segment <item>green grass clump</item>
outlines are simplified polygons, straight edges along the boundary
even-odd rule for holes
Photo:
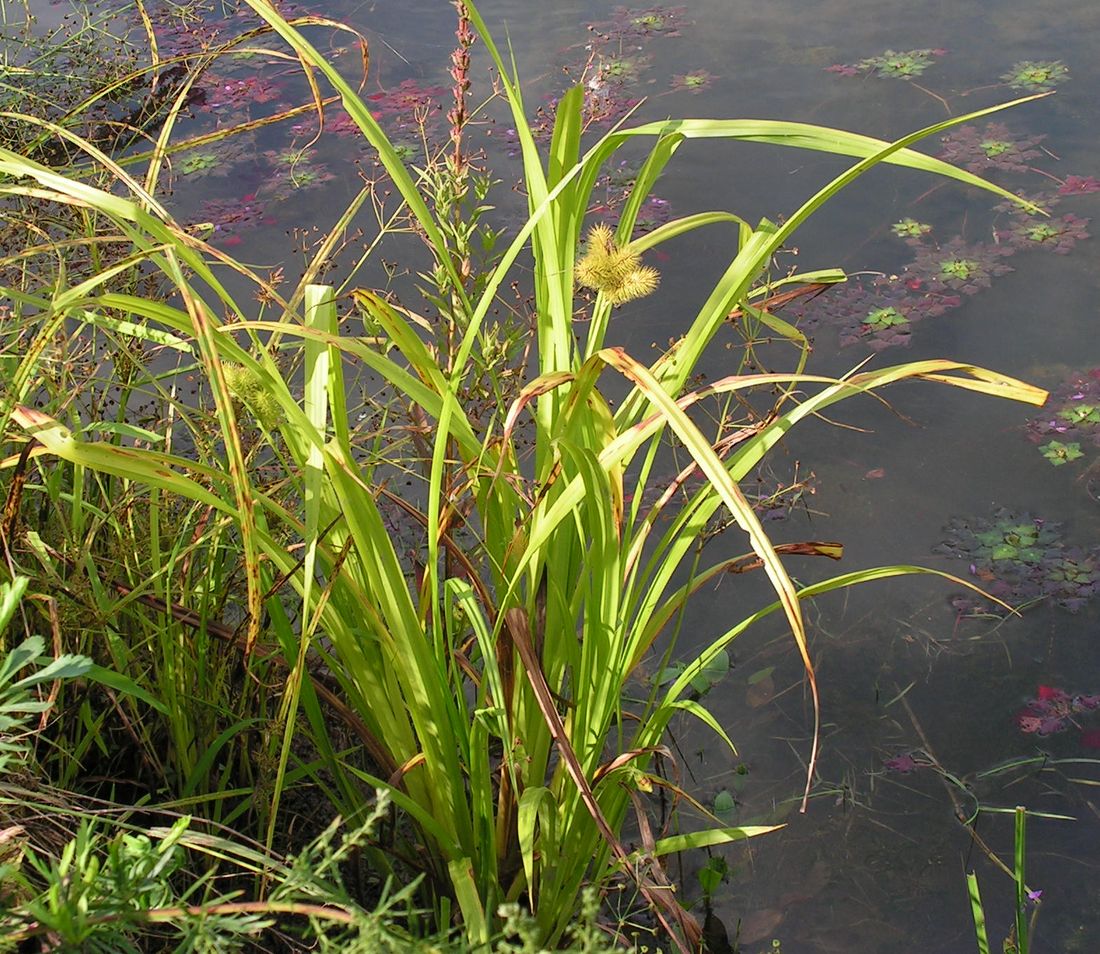
[[[656,787],[679,790],[661,771],[669,723],[690,715],[732,750],[733,742],[693,690],[739,635],[768,614],[783,613],[817,702],[802,601],[846,586],[918,571],[908,566],[853,571],[804,588],[795,583],[740,486],[792,427],[840,402],[903,380],[924,380],[1039,404],[1045,393],[980,367],[936,359],[829,378],[805,373],[806,340],[762,307],[775,287],[844,280],[837,269],[771,278],[771,260],[804,221],[867,170],[884,162],[945,176],[1011,198],[1004,190],[908,147],[993,109],[939,123],[893,143],[808,124],[750,120],[671,120],[615,130],[582,150],[583,88],[574,88],[559,101],[550,146],[542,152],[528,130],[520,87],[472,3],[460,10],[488,47],[519,134],[529,208],[524,226],[474,269],[475,226],[486,213],[483,188],[457,154],[420,173],[407,166],[351,83],[314,48],[298,27],[332,23],[311,17],[292,27],[264,0],[248,2],[339,100],[379,159],[433,260],[424,296],[431,320],[353,275],[338,289],[322,280],[340,236],[375,193],[366,185],[309,259],[290,292],[181,227],[153,193],[168,147],[167,126],[141,182],[85,143],[87,154],[115,179],[110,190],[0,148],[0,193],[85,210],[127,250],[93,273],[3,289],[28,324],[29,343],[0,409],[6,437],[28,452],[6,462],[13,475],[26,476],[29,454],[47,478],[29,490],[53,507],[59,524],[23,532],[19,546],[57,577],[84,579],[86,607],[103,619],[123,610],[127,624],[107,639],[111,665],[133,684],[119,706],[153,778],[220,824],[252,824],[259,842],[248,856],[258,890],[290,884],[287,912],[358,925],[354,899],[333,878],[313,887],[267,864],[288,837],[283,818],[298,799],[325,799],[327,810],[362,826],[379,788],[391,798],[396,822],[356,842],[376,872],[411,880],[437,931],[458,925],[469,949],[486,949],[511,924],[523,950],[566,943],[578,907],[617,881],[631,880],[679,951],[696,947],[701,927],[675,897],[660,862],[669,853],[731,843],[772,829],[718,820],[627,848],[622,831],[634,814],[648,833],[644,796]],[[778,224],[718,210],[675,220],[633,239],[634,223],[651,188],[686,139],[729,139],[839,153],[857,161]],[[124,391],[163,395],[167,385],[143,349],[170,351],[202,385],[197,407],[171,402],[172,419],[133,424],[123,411],[90,419],[62,400],[43,411],[31,396],[57,385],[43,356],[71,323],[134,348]],[[676,303],[688,320],[667,351],[648,364],[605,342],[612,312],[655,290],[659,276],[640,256],[697,228],[727,229],[730,256],[718,281],[695,301]],[[685,607],[696,593],[745,557],[706,563],[700,543],[720,513],[743,538],[774,590],[775,601],[738,610],[739,616],[674,671],[669,668]],[[737,373],[697,387],[698,364],[733,311],[789,340],[799,356],[792,371]],[[615,229],[585,221],[595,184],[621,147],[646,142],[650,153]],[[182,828],[171,845],[77,833],[79,857],[129,850],[137,873],[186,842]],[[527,353],[514,329],[489,319],[515,274],[531,281],[533,340]],[[690,411],[709,402],[734,409],[745,394],[778,392],[768,415],[708,432]],[[365,426],[349,403],[348,372],[365,367],[388,388]],[[193,915],[181,899],[158,895],[135,906],[183,925]],[[671,484],[656,465],[669,441],[686,453],[689,471]],[[277,888],[253,910],[211,900],[203,911],[272,917]],[[578,285],[594,292],[583,337],[574,322]],[[134,294],[133,276],[157,276],[163,295]],[[231,290],[226,271],[253,284],[260,306]],[[334,871],[332,837],[307,868]],[[689,475],[703,478],[680,507],[669,504]],[[417,479],[413,493],[394,493],[396,474]],[[115,709],[84,698],[91,721]],[[642,681],[644,663],[673,677]],[[72,752],[95,743],[74,731]],[[49,533],[79,543],[63,553]],[[315,896],[328,914],[300,907]]]

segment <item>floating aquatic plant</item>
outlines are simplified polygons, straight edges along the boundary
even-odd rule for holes
[[[1042,414],[1029,420],[1026,425],[1027,436],[1047,459],[1057,466],[1084,456],[1082,443],[1100,446],[1100,368],[1086,372],[1075,374],[1053,392]]]
[[[1013,88],[1034,92],[1044,92],[1053,89],[1069,77],[1068,67],[1060,60],[1054,61],[1018,61],[1010,71],[1002,75],[1001,79]]]
[[[970,575],[988,593],[1014,606],[1043,601],[1053,602],[1071,611],[1077,611],[1100,590],[1100,546],[1089,550],[1065,545],[1060,526],[1026,514],[1017,514],[1002,508],[995,511],[992,518],[955,519],[945,527],[946,539],[933,550],[938,553],[967,561]],[[967,595],[954,598],[951,603],[964,615],[1004,615],[1005,609]]]
[[[852,77],[860,75],[862,71],[858,64],[834,64],[825,68],[825,71],[830,72],[847,77]]]
[[[650,232],[670,220],[672,209],[671,203],[666,199],[653,195],[649,195],[639,209],[635,224],[635,232],[642,233]]]
[[[700,69],[683,74],[674,75],[671,81],[672,88],[678,90],[696,94],[711,87],[715,78],[711,73],[704,69]]]
[[[628,94],[624,85],[615,83],[597,82],[586,85],[584,100],[584,121],[587,126],[607,127],[615,124],[625,117],[640,101],[638,97]],[[556,103],[554,109],[556,114]]]
[[[891,225],[891,230],[895,236],[902,238],[908,242],[915,241],[919,242],[932,232],[932,226],[918,221],[909,216]]]
[[[1029,217],[1022,217],[1010,228],[996,231],[996,235],[999,241],[1019,250],[1039,248],[1061,254],[1068,254],[1079,241],[1090,237],[1087,228],[1089,219],[1068,213],[1058,218],[1036,219]]]
[[[994,211],[1023,218],[1031,218],[1035,220],[1042,220],[1046,217],[1043,213],[1049,214],[1050,210],[1061,203],[1063,197],[1055,190],[1049,189],[1031,192],[1020,191],[1015,193],[1019,198],[1038,207],[1039,211],[1033,212],[1028,209],[1023,208],[1016,202],[1009,200],[997,203],[993,207]]]
[[[1046,136],[1025,136],[1012,133],[1004,123],[990,123],[982,127],[971,125],[959,127],[942,138],[943,147],[938,157],[954,164],[963,166],[976,173],[987,173],[994,170],[1010,172],[1028,172],[1032,162],[1042,156],[1039,145]]]
[[[972,294],[991,286],[992,278],[1013,270],[1003,259],[1013,251],[1008,247],[966,243],[960,238],[956,238],[940,247],[919,247],[914,261],[904,272],[917,287],[933,291],[942,291]]]
[[[1039,450],[1050,463],[1055,466],[1060,466],[1085,456],[1078,442],[1067,443],[1056,440],[1052,440],[1046,444],[1041,446]]]
[[[199,108],[207,112],[238,106],[249,103],[268,103],[278,100],[282,94],[282,85],[255,75],[237,78],[226,77],[211,73],[206,73],[197,85],[206,94]]]
[[[357,124],[345,110],[338,110],[334,112],[326,111],[324,118],[324,133],[343,138],[361,136],[361,132]],[[311,139],[317,135],[319,126],[316,113],[312,113],[307,117],[293,124],[290,128],[294,137],[301,139]]]
[[[447,87],[423,84],[413,79],[406,79],[390,89],[376,92],[365,97],[365,101],[375,119],[384,127],[391,139],[407,140],[426,138],[431,141],[443,136],[444,124],[444,100],[452,93]],[[349,120],[343,126],[339,116],[335,124],[337,135],[359,136],[358,126]]]
[[[875,310],[862,320],[862,324],[875,331],[909,325],[909,319],[892,306]]]
[[[445,86],[425,86],[412,79],[406,79],[393,88],[370,94],[364,97],[376,119],[397,118],[405,123],[412,122],[417,112],[439,112],[442,108],[442,99],[450,92]]]
[[[192,152],[182,157],[176,164],[176,168],[181,175],[200,176],[208,174],[225,175],[226,171],[218,155],[213,152]]]
[[[601,175],[597,181],[593,194],[603,194],[603,201],[594,209],[589,209],[600,214],[605,214],[620,208],[635,187],[639,168],[626,160],[622,160],[617,165],[611,166]]]
[[[600,36],[609,40],[620,40],[643,39],[659,35],[668,36],[678,36],[681,28],[687,23],[685,6],[669,7],[655,6],[637,9],[624,7],[616,8],[610,21],[591,24],[590,29]]]
[[[863,59],[854,64],[834,64],[825,70],[844,76],[869,75],[898,78],[907,80],[919,76],[940,57],[946,54],[946,49],[918,49],[906,51],[887,50],[880,55]]]
[[[238,233],[242,230],[268,222],[266,202],[257,198],[254,192],[237,199],[214,199],[203,202],[195,214],[195,221],[201,223],[211,223],[216,238],[234,237],[239,241]]]
[[[1059,195],[1075,195],[1088,194],[1100,191],[1100,180],[1092,176],[1081,176],[1071,175],[1066,177],[1062,184],[1057,191]]]
[[[843,285],[831,288],[813,300],[801,306],[802,327],[809,331],[826,324],[837,328],[841,347],[862,344],[876,351],[909,344],[914,323],[940,315],[962,303],[957,295],[933,292],[911,287],[899,276],[883,276],[872,280],[851,279]]]
[[[597,74],[585,82],[582,121],[586,128],[606,128],[621,120],[640,102],[638,98],[628,93],[626,85],[604,81]],[[531,125],[532,132],[538,142],[548,142],[551,138],[560,97],[551,96],[546,99],[546,105],[536,111],[535,119]]]
[[[288,168],[292,169],[298,166],[308,166],[316,156],[316,149],[302,149],[290,147],[277,150],[268,150],[263,153],[264,158],[273,166],[277,168]]]
[[[195,179],[207,176],[226,177],[232,172],[236,164],[254,158],[255,141],[253,135],[246,133],[234,133],[224,138],[210,143],[200,148],[188,150],[173,161],[173,168],[180,175]],[[237,123],[232,121],[231,126]]]
[[[1059,417],[1075,425],[1087,424],[1091,426],[1100,423],[1100,407],[1088,404],[1077,404],[1064,409],[1058,413]]]
[[[923,753],[917,752],[908,752],[883,761],[883,765],[889,771],[907,775],[915,771],[916,769],[929,763],[923,759]],[[918,761],[916,756],[922,756],[922,760]]]
[[[612,169],[598,180],[597,187],[603,191],[604,199],[589,210],[602,215],[607,223],[613,227],[617,226],[622,206],[635,187],[637,170],[635,166],[624,162]],[[641,234],[651,231],[670,220],[672,213],[672,204],[662,197],[650,194],[640,206],[635,220],[634,233]]]
[[[637,83],[641,75],[650,66],[650,58],[640,55],[629,56],[623,55],[600,57],[596,62],[596,70],[597,74],[593,81],[621,85],[632,85]]]
[[[284,167],[275,171],[264,185],[264,194],[274,199],[285,199],[295,192],[315,187],[335,179],[335,175],[324,165],[318,164],[301,163],[297,165]]]
[[[1059,688],[1039,684],[1035,698],[1027,700],[1024,707],[1016,716],[1017,725],[1023,733],[1045,736],[1062,731],[1071,726],[1081,728],[1078,719],[1100,710],[1100,695],[1070,694]]]
[[[336,177],[322,164],[315,161],[315,150],[304,150],[296,148],[287,148],[280,150],[270,150],[262,153],[273,168],[262,188],[263,195],[281,199],[300,189],[309,188],[332,180]]]

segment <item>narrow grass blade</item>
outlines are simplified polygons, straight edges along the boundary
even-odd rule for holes
[[[1016,806],[1014,814],[1014,864],[1013,868],[1015,892],[1015,915],[1016,939],[1018,954],[1029,954],[1029,932],[1027,912],[1027,891],[1025,873],[1026,829],[1027,810],[1022,806]]]
[[[977,876],[974,872],[968,872],[966,876],[973,920],[978,954],[990,954],[990,950],[984,908],[981,898]]]

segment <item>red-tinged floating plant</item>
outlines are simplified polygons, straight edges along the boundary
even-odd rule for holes
[[[1100,191],[1100,180],[1092,176],[1081,176],[1071,175],[1066,177],[1062,184],[1057,191],[1059,195],[1077,195],[1088,194]]]
[[[900,276],[884,276],[873,279],[854,278],[841,285],[832,287],[812,300],[797,306],[794,313],[800,316],[800,327],[809,332],[826,325],[836,327],[841,346],[864,345],[875,351],[909,344],[915,323],[943,314],[961,303],[960,296],[925,290],[920,282],[913,286]]]
[[[204,73],[197,86],[206,94],[199,108],[206,113],[239,106],[243,103],[255,103],[262,104],[276,101],[281,97],[283,89],[280,84],[256,76],[228,77],[213,73]]]
[[[905,271],[906,275],[920,280],[924,289],[928,291],[949,293],[974,294],[991,286],[993,278],[1013,270],[1003,259],[1014,251],[1009,247],[978,244],[967,244],[960,238],[956,238],[939,247],[918,247],[914,261]]]
[[[1052,464],[1058,465],[1084,456],[1083,446],[1100,447],[1100,368],[1075,374],[1054,390],[1041,415],[1031,418],[1025,426],[1026,436]]]
[[[945,541],[933,548],[933,552],[967,562],[970,575],[983,590],[1013,607],[1020,608],[1043,602],[1050,602],[1075,613],[1100,592],[1100,547],[1085,548],[1067,545],[1062,534],[1061,526],[1027,514],[1018,514],[1000,507],[991,518],[955,518],[944,528]],[[968,594],[952,597],[952,606],[963,616],[1004,616],[1008,611],[1003,607]]]
[[[923,758],[923,753],[917,752],[909,752],[884,760],[883,766],[889,771],[905,775],[911,774],[919,768],[931,764]],[[917,756],[922,756],[919,761]]]
[[[1028,216],[1019,217],[1015,223],[1008,228],[996,231],[995,235],[1000,243],[1018,250],[1042,249],[1059,254],[1068,254],[1078,242],[1089,238],[1090,234],[1087,229],[1090,219],[1068,213],[1060,217],[1041,219]]]
[[[262,224],[270,224],[271,220],[267,216],[267,203],[252,193],[238,199],[214,199],[205,201],[201,204],[194,217],[196,223],[208,223],[212,226],[215,241]]]
[[[1032,168],[1032,162],[1042,157],[1042,153],[1038,146],[1046,137],[1042,135],[1036,136],[1014,135],[1004,123],[989,123],[982,127],[971,125],[959,127],[942,138],[943,147],[939,154],[939,158],[980,174],[993,171],[1026,172]]]
[[[1033,92],[1045,92],[1053,89],[1069,77],[1069,68],[1061,61],[1025,61],[1016,62],[1010,71],[1002,75],[1001,79],[1013,88]]]
[[[1100,695],[1070,694],[1060,688],[1040,685],[1034,698],[1027,701],[1024,708],[1016,715],[1016,722],[1022,733],[1046,736],[1063,731],[1070,726],[1081,728],[1078,719],[1094,712],[1100,707]]]
[[[412,79],[406,79],[393,88],[367,95],[365,98],[376,118],[387,118],[396,117],[409,122],[417,111],[442,111],[442,99],[451,92],[445,86],[425,86]]]
[[[826,68],[826,71],[849,77],[861,75],[871,75],[909,80],[919,76],[940,57],[946,55],[947,50],[940,48],[926,48],[906,51],[885,50],[882,54],[861,60],[854,64],[835,64]]]

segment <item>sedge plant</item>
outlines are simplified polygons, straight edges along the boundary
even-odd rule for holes
[[[414,312],[351,280],[349,299],[372,333],[361,335],[332,287],[319,283],[327,242],[289,296],[186,229],[132,177],[122,176],[114,194],[0,149],[1,193],[94,210],[131,243],[133,253],[116,267],[73,283],[4,291],[51,329],[71,319],[157,337],[195,360],[212,400],[218,437],[202,461],[154,447],[119,445],[76,431],[15,395],[3,410],[10,440],[32,444],[37,462],[53,459],[203,508],[227,528],[243,582],[237,647],[245,660],[277,655],[283,672],[276,731],[268,737],[276,779],[266,793],[269,844],[287,791],[310,773],[344,815],[362,814],[375,785],[387,789],[406,822],[396,827],[394,853],[423,873],[428,900],[441,927],[457,921],[474,949],[494,936],[502,906],[519,901],[532,912],[545,945],[561,940],[586,887],[632,878],[682,951],[698,946],[700,928],[675,899],[659,860],[671,852],[730,843],[768,829],[721,825],[658,838],[645,816],[647,792],[671,784],[658,769],[670,720],[693,716],[732,749],[727,732],[690,692],[692,681],[752,624],[776,612],[785,617],[816,704],[816,682],[800,603],[833,590],[922,570],[904,565],[857,570],[808,586],[796,586],[740,486],[792,427],[838,403],[904,380],[921,380],[1037,404],[1046,393],[992,371],[948,360],[919,361],[831,378],[805,373],[804,358],[789,372],[734,374],[698,388],[691,383],[698,363],[731,312],[799,338],[766,308],[775,289],[844,279],[836,269],[769,279],[772,257],[804,221],[870,168],[888,162],[1016,198],[979,178],[909,148],[920,139],[995,111],[984,110],[928,127],[893,143],[808,124],[753,120],[674,120],[620,128],[584,147],[581,86],[563,96],[545,153],[529,133],[520,85],[471,2],[462,6],[495,63],[519,136],[530,215],[486,273],[471,281],[448,244],[455,222],[443,222],[349,80],[265,0],[247,0],[305,65],[319,104],[327,82],[376,154],[433,254],[446,299],[448,335],[433,335]],[[778,223],[717,211],[688,216],[633,238],[640,206],[684,140],[714,137],[842,154],[858,161]],[[684,332],[649,364],[605,342],[613,311],[650,290],[658,278],[642,260],[647,251],[700,227],[729,229],[731,254],[719,281],[683,317]],[[623,694],[649,656],[667,650],[686,603],[739,558],[700,565],[695,541],[723,509],[765,573],[776,596],[715,635],[676,676],[629,705]],[[473,375],[493,366],[479,352],[493,304],[521,265],[530,267],[534,305],[533,373],[516,398],[475,416],[462,401]],[[389,489],[392,473],[407,466],[405,444],[358,440],[344,377],[353,364],[379,375],[419,428],[425,480],[411,501]],[[648,158],[614,231],[585,219],[594,184],[619,149],[637,140],[651,143]],[[769,415],[717,436],[705,434],[692,412],[710,400],[771,391],[779,394]],[[663,441],[683,447],[702,485],[674,510],[674,486],[656,476]],[[115,291],[117,277],[136,268],[157,270],[174,297],[160,300]],[[404,558],[382,511],[399,505],[421,535],[417,560]],[[260,319],[222,280],[222,265],[254,280],[269,305]],[[573,321],[579,284],[596,296],[583,336]],[[633,813],[643,834],[640,848],[628,852],[621,835]],[[295,736],[307,724],[316,759],[304,764]],[[261,479],[253,464],[257,445],[278,477]],[[289,373],[278,357],[290,349],[301,355],[300,372]],[[630,391],[614,410],[606,392],[623,379]],[[331,234],[350,222],[366,199],[359,195]],[[349,730],[369,760],[341,745]],[[318,17],[298,24],[345,29]]]
[[[1014,917],[1012,925],[1004,940],[1002,950],[1007,954],[1028,954],[1034,933],[1040,907],[1042,891],[1028,888],[1025,877],[1026,823],[1028,812],[1024,806],[1016,806],[1013,812],[1014,824],[1014,840],[1013,863],[1011,870],[992,855],[994,861],[1012,878],[1014,886]],[[977,874],[971,870],[966,876],[978,954],[990,954],[992,949],[990,945],[985,909],[980,892]]]

